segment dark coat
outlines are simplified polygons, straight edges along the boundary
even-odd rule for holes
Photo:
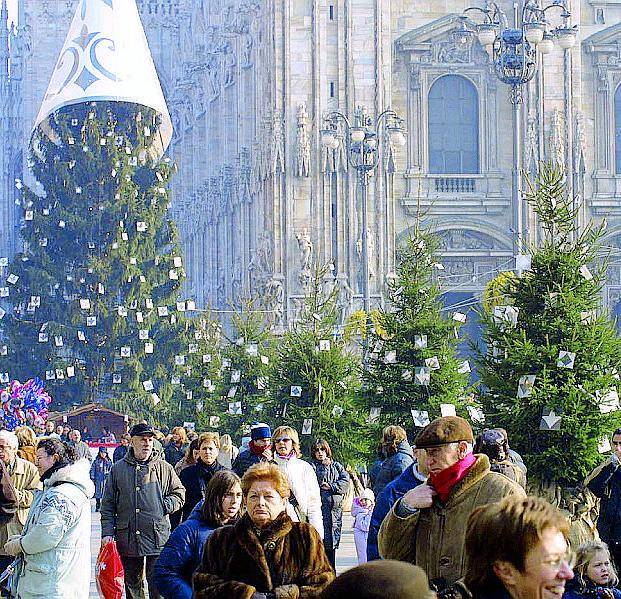
[[[381,493],[385,486],[396,478],[414,462],[413,452],[407,440],[404,440],[398,445],[396,453],[388,457],[382,461],[381,466],[374,480],[373,490],[376,497]]]
[[[154,581],[157,588],[164,599],[192,599],[192,576],[200,564],[204,545],[207,539],[216,528],[207,523],[203,518],[199,510],[195,509],[186,521],[175,528],[165,546],[156,563],[154,570]]]
[[[113,453],[113,463],[116,463],[124,458],[127,453],[129,447],[127,446],[120,445],[115,448],[115,449]]]
[[[215,473],[225,468],[216,461],[212,466],[208,466],[199,459],[196,463],[183,469],[180,474],[179,477],[186,490],[186,495],[182,513],[182,520],[186,520],[194,508],[204,497],[207,486],[209,482]]]
[[[597,523],[597,529],[602,540],[608,543],[615,541],[621,541],[621,469],[608,458],[605,462],[596,468],[587,478],[585,482],[586,486],[594,495],[600,499],[600,511]]]
[[[170,535],[170,526],[169,515],[182,507],[185,497],[185,489],[171,465],[161,459],[161,453],[155,450],[146,463],[136,461],[131,447],[124,459],[113,465],[106,483],[101,508],[101,517],[102,537],[114,536],[120,554],[132,557],[159,555]]]
[[[193,579],[194,599],[251,599],[255,592],[274,593],[278,599],[305,599],[319,596],[322,591],[334,578],[334,573],[326,555],[321,538],[313,526],[306,523],[294,523],[284,511],[257,536],[252,521],[247,513],[235,525],[222,527],[213,532],[206,542],[202,562]]]
[[[166,461],[174,467],[181,459],[185,456],[188,445],[182,445],[180,448],[171,441],[171,442],[166,445],[164,449],[164,457]]]
[[[249,449],[239,452],[239,454],[232,464],[232,470],[241,478],[249,467],[255,464],[267,460],[264,456],[255,454]]]
[[[380,527],[383,520],[395,503],[408,491],[419,485],[425,480],[423,476],[414,471],[414,465],[406,469],[401,475],[387,485],[376,499],[376,503],[373,510],[367,541],[367,560],[369,561],[381,559],[378,548],[378,543],[377,538]]]
[[[101,499],[103,496],[106,479],[113,465],[109,457],[105,458],[100,458],[98,455],[91,465],[90,476],[95,485],[95,499]]]
[[[349,475],[340,463],[332,461],[327,465],[313,460],[311,464],[315,471],[320,488],[324,531],[324,542],[327,547],[331,546],[335,549],[339,547],[342,526],[343,500],[349,488],[350,482]],[[326,481],[330,486],[330,490],[325,490],[320,487]]]

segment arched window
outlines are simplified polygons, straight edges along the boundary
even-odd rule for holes
[[[433,83],[428,96],[428,126],[429,170],[430,174],[470,174],[479,173],[479,126],[478,93],[473,83],[463,76],[447,75],[439,78]]]
[[[615,119],[614,123],[615,131],[615,174],[621,174],[621,85],[616,88],[614,99],[614,111]]]

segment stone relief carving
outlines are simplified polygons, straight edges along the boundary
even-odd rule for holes
[[[310,170],[311,149],[308,128],[308,116],[305,103],[298,104],[297,125],[296,154],[295,171],[297,177],[308,177]]]
[[[376,274],[375,270],[376,250],[376,240],[373,231],[369,228],[367,228],[367,243],[368,265],[369,278],[373,278]],[[363,241],[361,236],[356,243],[356,250],[362,271],[363,247]]]
[[[462,229],[451,229],[438,232],[439,240],[439,247],[441,251],[454,251],[465,250],[469,251],[476,250],[483,250],[500,249],[494,239],[488,235],[474,231]]]
[[[262,288],[269,277],[273,264],[272,240],[269,233],[263,230],[259,235],[258,242],[249,262],[248,267],[251,276],[257,289]]]
[[[582,173],[586,172],[587,141],[586,120],[585,114],[578,110],[575,119],[575,141],[574,164],[574,171],[578,173]]]
[[[536,170],[539,159],[538,142],[538,136],[537,132],[538,128],[537,118],[535,113],[531,111],[528,117],[525,144],[525,169],[532,172]]]
[[[564,167],[565,161],[565,120],[563,112],[559,109],[555,109],[552,114],[549,137],[548,152],[549,158],[560,167]]]

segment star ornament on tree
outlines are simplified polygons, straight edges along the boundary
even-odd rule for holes
[[[544,408],[542,414],[540,425],[540,430],[553,430],[558,431],[561,427],[562,416],[558,415],[553,408]]]

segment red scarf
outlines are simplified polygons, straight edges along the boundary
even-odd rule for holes
[[[250,450],[253,454],[261,457],[266,448],[262,446],[259,446],[255,445],[254,441],[250,441],[248,445],[248,446]]]
[[[433,488],[437,493],[440,500],[445,503],[449,496],[453,488],[459,481],[463,479],[469,470],[476,462],[475,454],[471,453],[451,466],[437,473],[430,473],[429,478],[429,482]]]

